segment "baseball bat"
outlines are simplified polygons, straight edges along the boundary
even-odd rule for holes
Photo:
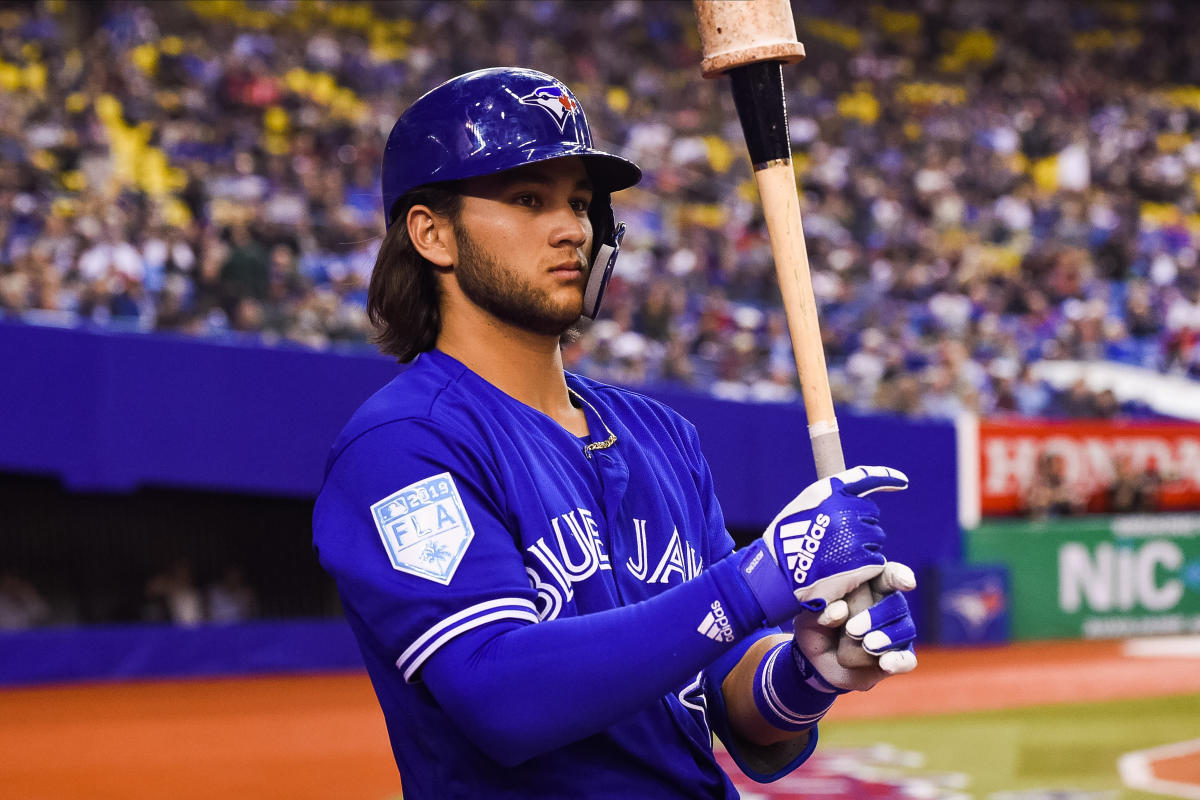
[[[817,475],[821,479],[846,469],[830,388],[802,223],[798,192],[793,168],[782,69],[783,63],[796,63],[805,57],[804,47],[797,39],[789,0],[694,0],[703,52],[702,73],[707,79],[728,73],[761,201],[798,372]],[[839,640],[838,661],[845,667],[869,666],[877,662],[857,642],[844,635]],[[866,583],[846,597],[852,615],[870,606],[874,597]]]

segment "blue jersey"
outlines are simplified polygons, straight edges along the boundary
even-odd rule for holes
[[[421,681],[421,666],[446,643],[467,632],[498,623],[536,625],[548,620],[596,612],[644,600],[691,578],[733,550],[693,425],[649,398],[568,374],[566,382],[586,413],[590,435],[580,439],[537,410],[518,402],[446,354],[436,350],[421,355],[412,366],[368,400],[350,420],[333,447],[314,515],[314,540],[322,565],[333,576],[383,710],[406,798],[449,797],[737,797],[716,761],[697,681],[662,696],[658,702],[600,732],[513,767],[497,765],[463,736]]]

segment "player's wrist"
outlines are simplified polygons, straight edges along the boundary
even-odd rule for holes
[[[803,682],[811,691],[821,695],[834,697],[849,691],[830,682],[817,670],[816,665],[805,656],[797,641],[794,637],[789,643],[791,647],[790,652],[791,660],[799,676]]]
[[[825,681],[795,646],[794,640],[787,640],[770,649],[759,664],[754,680],[753,689],[755,705],[760,714],[771,725],[782,730],[797,732],[808,730],[815,726],[832,705],[837,696],[845,692]]]
[[[739,639],[766,624],[774,624],[795,614],[796,601],[785,584],[783,589],[791,603],[793,611],[783,617],[775,616],[768,616],[763,607],[763,602],[742,573],[749,547],[735,552],[714,564],[703,572],[701,577],[713,581],[724,604],[727,615]]]
[[[767,624],[775,625],[794,616],[803,608],[795,596],[792,582],[782,573],[766,542],[759,538],[735,554],[738,560],[738,573],[744,586],[754,598]]]

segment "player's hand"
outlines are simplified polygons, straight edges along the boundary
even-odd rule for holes
[[[907,488],[908,478],[898,470],[877,466],[859,466],[813,483],[789,503],[768,526],[761,539],[747,548],[741,571],[771,623],[780,622],[804,608],[816,612],[882,572],[886,561],[881,548],[886,535],[878,523],[879,508],[865,496],[877,491],[894,491]]]
[[[889,562],[881,573],[870,582],[873,593],[882,596],[874,605],[847,620],[848,609],[843,599],[832,602],[820,613],[804,612],[794,619],[795,648],[819,679],[809,681],[815,685],[823,684],[832,692],[869,689],[885,677],[909,672],[916,668],[917,660],[912,644],[917,633],[903,593],[916,587],[915,576],[910,568],[897,562]],[[861,641],[865,651],[878,658],[870,659],[866,666],[846,667],[838,659],[839,629],[844,623],[848,634]]]

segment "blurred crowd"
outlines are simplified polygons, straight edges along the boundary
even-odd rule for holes
[[[1071,484],[1063,455],[1047,451],[1038,458],[1034,473],[1022,500],[1020,513],[1042,521],[1054,517],[1074,516],[1091,513],[1134,514],[1156,513],[1163,510],[1162,496],[1164,477],[1154,463],[1142,469],[1134,469],[1128,456],[1113,459],[1111,481],[1090,491]]]
[[[369,348],[364,295],[383,227],[377,185],[382,143],[400,111],[429,87],[469,69],[502,64],[533,66],[563,78],[580,96],[599,143],[640,163],[646,180],[615,199],[630,228],[602,317],[565,351],[568,368],[616,383],[687,388],[736,399],[791,400],[798,387],[767,238],[727,81],[702,81],[691,2],[571,2],[551,0],[341,3],[307,0],[77,3],[45,0],[0,8],[0,317],[54,325],[86,325],[318,348]],[[1200,26],[1200,5],[1184,2],[922,0],[867,3],[808,0],[797,8],[797,27],[809,59],[784,70],[808,247],[835,399],[857,409],[946,418],[966,409],[989,415],[1110,416],[1138,412],[1083,385],[1057,392],[1038,379],[1032,366],[1044,359],[1112,360],[1200,380],[1200,52],[1180,33]]]
[[[190,559],[177,558],[146,577],[143,585],[111,583],[99,591],[73,586],[56,593],[39,588],[39,581],[10,568],[0,569],[0,632],[54,625],[143,621],[191,627],[203,624],[232,624],[260,617],[258,591],[240,566],[228,564],[217,574],[199,577]]]

